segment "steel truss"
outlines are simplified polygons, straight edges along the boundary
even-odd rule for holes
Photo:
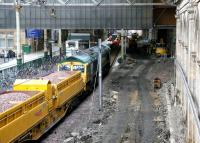
[[[139,1],[141,0],[123,0],[122,2],[118,0],[83,0],[82,2],[78,2],[75,0],[15,0],[13,1],[18,1],[23,6],[42,6],[79,6],[77,7],[86,6],[176,6],[172,3],[166,2],[168,0],[162,0],[162,1],[158,3],[148,2],[150,3],[144,2]],[[0,5],[14,5],[14,2],[13,2],[6,0],[0,0]]]

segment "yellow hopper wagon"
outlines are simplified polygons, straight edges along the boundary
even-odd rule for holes
[[[5,99],[1,101],[7,103],[6,105],[2,104],[0,106],[0,143],[15,142],[22,142],[26,140],[36,140],[38,139],[61,119],[62,119],[75,99],[81,95],[84,90],[84,84],[79,71],[67,71],[63,72],[56,72],[48,75],[39,79],[17,79],[15,82],[13,87],[14,91],[6,92],[0,94],[0,98]],[[15,96],[23,100],[15,100]],[[12,93],[12,99],[11,96]]]
[[[78,95],[83,92],[84,86],[83,80],[81,77],[81,72],[79,71],[58,71],[41,78],[45,80],[50,80],[52,84],[53,88],[52,89],[53,96],[52,97],[54,100],[54,107],[62,107],[65,103],[69,104],[70,100],[71,100]]]
[[[0,143],[4,143],[13,142],[17,141],[20,142],[33,137],[34,126],[36,127],[39,122],[45,118],[48,114],[48,104],[46,100],[45,101],[45,96],[44,92],[32,91],[8,91],[10,92],[5,92],[0,94]]]

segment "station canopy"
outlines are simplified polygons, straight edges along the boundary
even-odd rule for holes
[[[167,3],[153,3],[153,0],[15,0],[21,5],[20,14],[20,20],[21,28],[34,28],[49,29],[53,28],[60,29],[104,29],[102,28],[111,29],[147,29],[152,27],[153,11],[153,6],[156,5],[165,6]],[[15,8],[15,3],[11,0],[0,0],[0,29],[6,29],[15,28],[16,26],[15,21],[16,17]]]

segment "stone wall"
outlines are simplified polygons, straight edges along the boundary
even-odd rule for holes
[[[200,0],[179,0],[177,4],[176,19],[177,25],[177,29],[176,34],[177,32],[176,47],[176,54],[177,66],[179,65],[180,68],[177,67],[176,72],[176,82],[177,94],[180,100],[180,104],[183,108],[185,115],[187,127],[187,142],[198,143],[200,140],[200,132],[198,128],[199,120],[198,116],[200,115],[200,73],[200,33]],[[184,80],[185,77],[185,82]]]

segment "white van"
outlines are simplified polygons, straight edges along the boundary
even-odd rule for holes
[[[68,40],[65,42],[66,50],[66,55],[67,57],[71,56],[75,53],[77,52],[75,51],[86,49],[84,48],[88,48],[89,47],[85,47],[83,40],[78,39],[74,39],[72,40]]]

